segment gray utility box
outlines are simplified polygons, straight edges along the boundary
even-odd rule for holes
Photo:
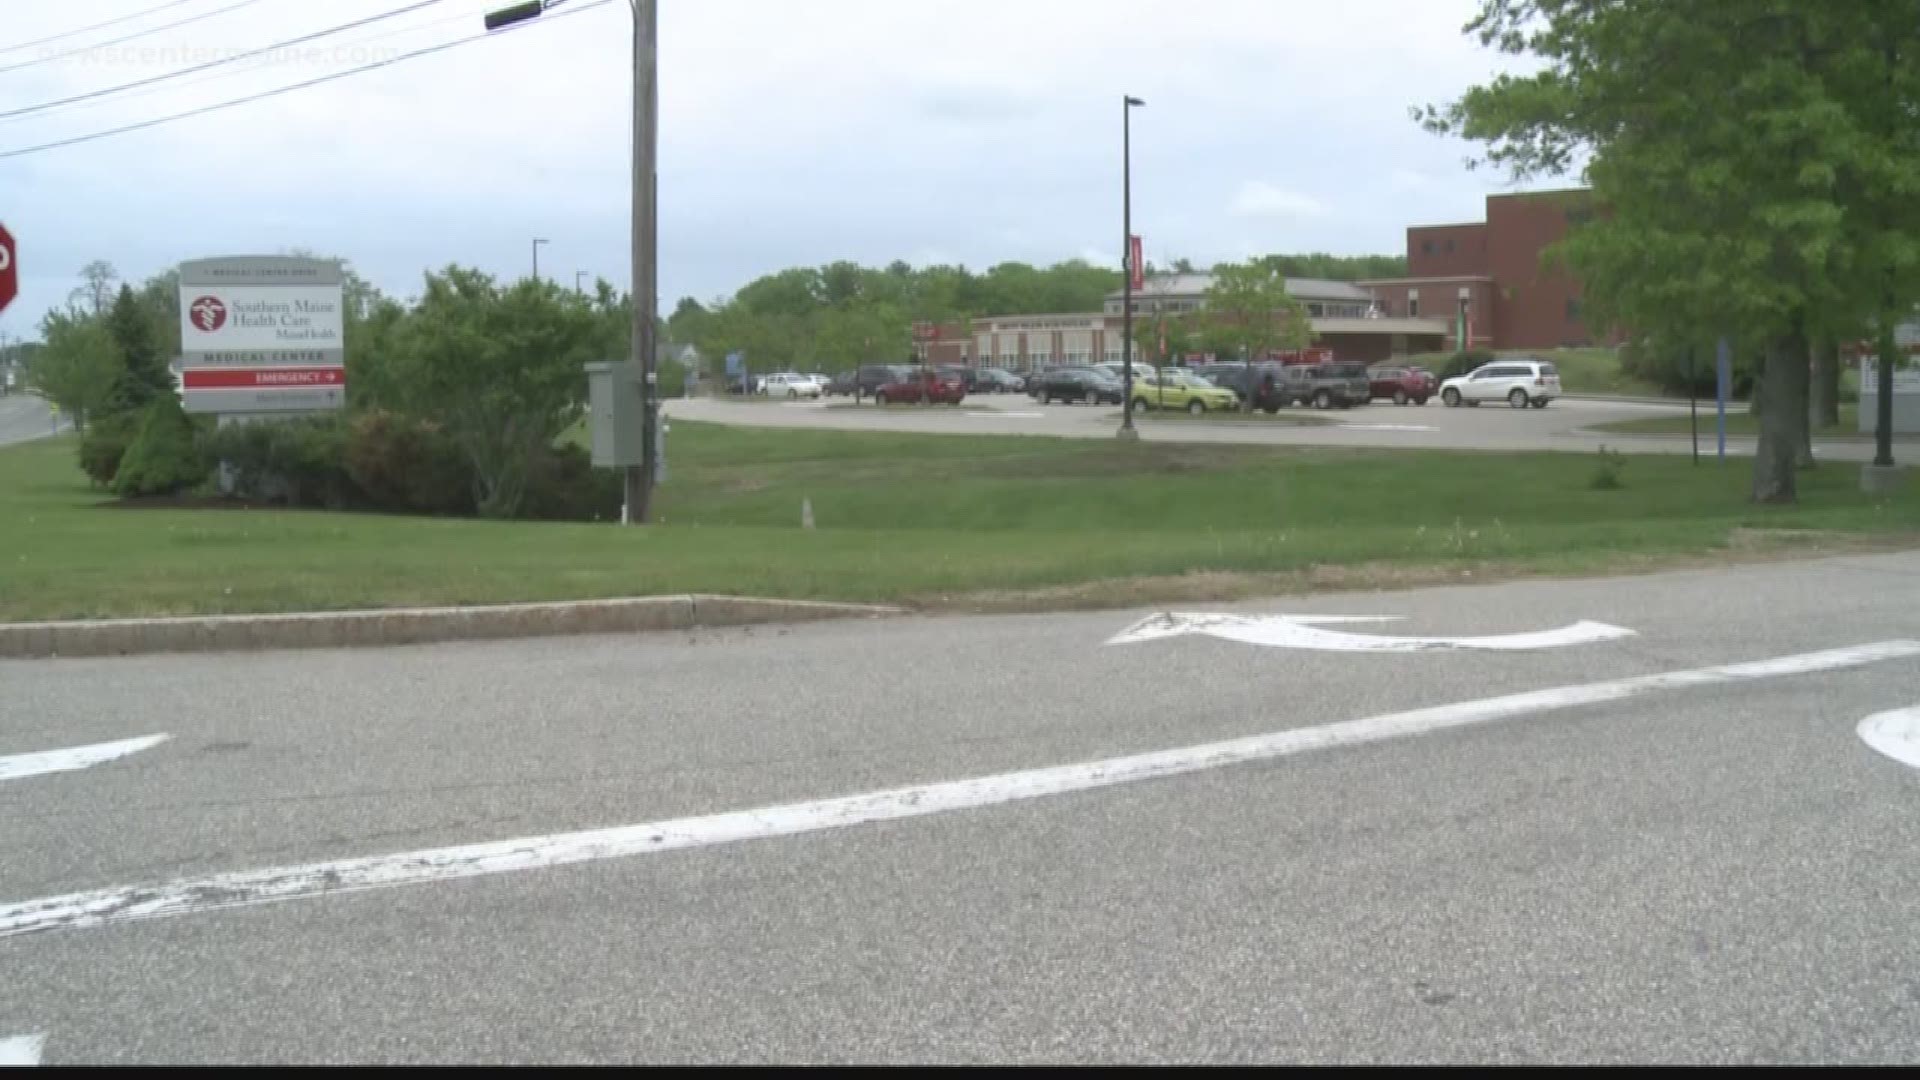
[[[644,390],[640,365],[630,362],[596,362],[585,365],[589,383],[589,417],[592,465],[603,467],[621,467],[638,466],[644,463],[643,444]]]
[[[1920,434],[1920,367],[1894,370],[1892,430],[1895,435]],[[1857,417],[1859,431],[1864,434],[1877,433],[1878,413],[1878,374],[1873,365],[1868,363],[1861,366],[1860,389]]]

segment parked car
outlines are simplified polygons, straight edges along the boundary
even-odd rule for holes
[[[972,393],[977,392],[977,375],[975,369],[959,365],[944,365],[936,370],[943,376],[948,376],[959,379],[967,392]]]
[[[1317,409],[1348,408],[1367,404],[1371,400],[1372,390],[1368,372],[1364,364],[1356,362],[1334,362],[1317,364],[1284,365],[1280,394],[1288,404],[1307,404]]]
[[[905,381],[915,369],[912,365],[886,364],[862,365],[856,372],[854,390],[855,398],[874,395],[880,386]]]
[[[728,383],[727,392],[734,395],[750,395],[760,392],[763,381],[761,377],[750,375],[739,375],[731,378]]]
[[[1272,414],[1295,400],[1289,393],[1285,366],[1275,361],[1260,361],[1251,364],[1244,362],[1222,362],[1199,366],[1198,373],[1216,385],[1234,392],[1239,402]]]
[[[1025,389],[1025,379],[999,368],[987,367],[978,369],[975,375],[974,389],[979,392],[1018,392]]]
[[[814,376],[791,372],[772,373],[766,377],[760,391],[768,396],[792,399],[820,397],[823,391],[821,384],[815,380]]]
[[[1044,372],[1028,391],[1045,405],[1054,401],[1120,404],[1125,400],[1121,383],[1100,370],[1090,367],[1063,367]]]
[[[1445,380],[1440,387],[1441,400],[1450,408],[1463,404],[1475,406],[1488,401],[1504,400],[1513,408],[1543,408],[1554,398],[1561,395],[1561,384],[1556,367],[1552,363],[1533,357],[1509,357],[1485,364],[1468,374]]]
[[[908,403],[941,403],[957,405],[967,396],[963,381],[953,374],[933,369],[901,365],[895,366],[896,378],[875,388],[874,395],[877,404]]]
[[[824,388],[823,393],[829,396],[851,396],[854,392],[855,382],[858,374],[857,370],[849,370],[838,373],[831,377]]]
[[[1239,398],[1232,390],[1216,385],[1184,371],[1172,370],[1159,372],[1149,371],[1137,376],[1134,384],[1133,401],[1137,409],[1179,409],[1197,415],[1210,411],[1230,411],[1238,408]]]
[[[1371,397],[1382,399],[1391,399],[1397,405],[1424,405],[1434,391],[1434,383],[1431,375],[1423,369],[1390,366],[1372,368],[1369,373]]]

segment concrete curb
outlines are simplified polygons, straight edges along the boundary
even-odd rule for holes
[[[877,605],[687,594],[669,596],[501,605],[143,619],[120,619],[0,624],[0,658],[27,659],[114,656],[156,653],[385,646],[451,641],[670,630],[897,615],[906,609]]]

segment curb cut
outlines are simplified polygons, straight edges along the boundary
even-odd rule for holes
[[[690,629],[900,615],[907,609],[892,606],[695,594],[667,596],[497,605],[139,619],[89,620],[0,624],[0,659],[121,656],[158,653],[244,651],[274,649],[371,647],[456,641]]]

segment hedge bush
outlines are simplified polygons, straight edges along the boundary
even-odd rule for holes
[[[185,412],[177,395],[167,392],[157,398],[142,412],[138,433],[126,449],[113,477],[113,490],[122,497],[177,495],[206,481],[210,471],[210,463],[196,439],[196,429],[192,420]]]
[[[371,410],[352,419],[347,430],[344,461],[349,477],[373,506],[390,510],[440,515],[469,515],[475,512],[472,469],[460,448],[435,425],[382,410]]]
[[[566,445],[538,458],[530,468],[520,517],[539,520],[568,520],[609,521],[618,520],[624,495],[622,476],[618,470],[593,468],[589,451],[576,445]]]
[[[217,459],[230,470],[232,494],[245,499],[282,503],[289,506],[340,509],[366,505],[367,501],[349,476],[345,466],[346,426],[338,415],[231,424],[217,430],[206,440],[208,456]]]
[[[1438,374],[1439,378],[1444,380],[1467,374],[1479,367],[1496,359],[1495,353],[1486,349],[1470,349],[1457,352],[1449,359]]]
[[[105,413],[88,420],[79,448],[79,456],[82,469],[96,486],[111,487],[126,451],[138,433],[139,414],[128,412]]]

